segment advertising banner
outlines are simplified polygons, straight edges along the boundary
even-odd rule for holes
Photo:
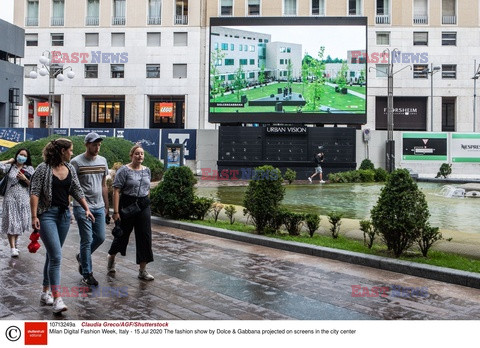
[[[44,117],[49,116],[49,104],[48,102],[44,102],[42,103],[38,103],[37,106],[37,115],[41,117]]]
[[[95,132],[101,136],[104,137],[113,137],[114,135],[114,130],[112,129],[98,128],[71,128],[70,131],[70,135],[73,136],[85,136],[89,133],[91,132]]]
[[[480,162],[480,134],[476,133],[452,133],[451,136],[450,150],[451,154],[452,162]]]
[[[426,131],[427,97],[393,97],[393,116],[394,130],[413,131]],[[376,130],[387,130],[387,97],[376,97],[375,114],[376,115],[375,122]]]
[[[123,138],[130,141],[134,143],[140,143],[145,151],[149,152],[152,155],[157,158],[159,158],[160,131],[155,129],[115,129],[115,136],[119,138]]]
[[[162,129],[162,158],[164,158],[165,144],[184,144],[184,156],[185,160],[192,160],[196,159],[196,130],[182,129]]]
[[[48,129],[46,128],[26,128],[25,140],[28,141],[32,141],[47,137],[48,137]],[[69,129],[67,128],[55,128],[57,129],[53,129],[53,134],[64,136],[69,136]]]
[[[24,128],[0,128],[0,152],[3,152],[16,145],[19,143],[24,141]]]
[[[402,160],[412,160],[435,161],[447,161],[448,157],[447,146],[447,133],[438,133],[421,132],[417,133],[402,133]]]

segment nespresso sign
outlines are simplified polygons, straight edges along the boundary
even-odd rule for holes
[[[393,97],[393,116],[394,130],[404,130],[406,131],[413,130],[426,131],[426,121],[427,99],[426,97]],[[376,97],[376,130],[387,130],[387,117],[388,113],[387,102],[387,97]]]
[[[295,134],[297,135],[301,134],[306,135],[307,133],[307,127],[301,126],[268,126],[270,127],[266,127],[266,134],[286,134],[291,135]]]

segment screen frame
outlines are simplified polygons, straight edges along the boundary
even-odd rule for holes
[[[365,51],[368,58],[368,18],[360,16],[351,17],[211,17],[209,30],[208,71],[207,101],[208,115],[208,119],[210,123],[232,124],[247,123],[268,124],[274,123],[291,124],[334,124],[363,125],[367,123],[368,79],[368,62],[365,63],[365,84],[366,92],[364,113],[347,114],[343,113],[296,113],[264,112],[260,113],[250,112],[243,113],[231,112],[212,112],[210,105],[210,97],[211,75],[210,73],[212,45],[211,35],[212,31],[212,27],[223,26],[289,26],[293,25],[306,26],[365,26]]]

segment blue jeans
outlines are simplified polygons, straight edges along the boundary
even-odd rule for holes
[[[91,273],[92,273],[92,265],[91,256],[94,252],[105,240],[105,208],[92,209],[91,212],[95,218],[95,223],[86,218],[84,209],[79,206],[74,206],[73,210],[78,226],[80,238],[80,255],[82,270],[84,277]]]
[[[51,206],[47,211],[39,215],[40,225],[40,237],[46,248],[46,259],[44,267],[44,273],[43,286],[47,286],[58,287],[60,284],[60,273],[62,254],[62,247],[68,233],[70,225],[70,211],[67,209],[63,209],[56,206]]]

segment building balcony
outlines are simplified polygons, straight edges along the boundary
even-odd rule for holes
[[[176,15],[174,19],[174,24],[179,25],[184,25],[188,24],[188,15]]]
[[[26,19],[25,17],[25,26],[38,26],[38,18],[31,17],[27,17]]]
[[[456,24],[456,16],[454,15],[446,15],[442,16],[442,24]]]
[[[161,17],[157,16],[149,16],[147,19],[148,26],[149,25],[161,25]]]
[[[428,24],[428,15],[414,15],[413,18],[413,24]]]
[[[376,24],[390,24],[390,15],[376,15],[375,18]]]
[[[85,25],[88,26],[98,26],[99,24],[99,17],[97,16],[87,16],[86,18]]]
[[[124,16],[115,16],[113,17],[112,18],[112,25],[125,25],[126,23],[126,17]]]
[[[64,18],[62,17],[52,17],[51,20],[51,26],[64,26]]]

